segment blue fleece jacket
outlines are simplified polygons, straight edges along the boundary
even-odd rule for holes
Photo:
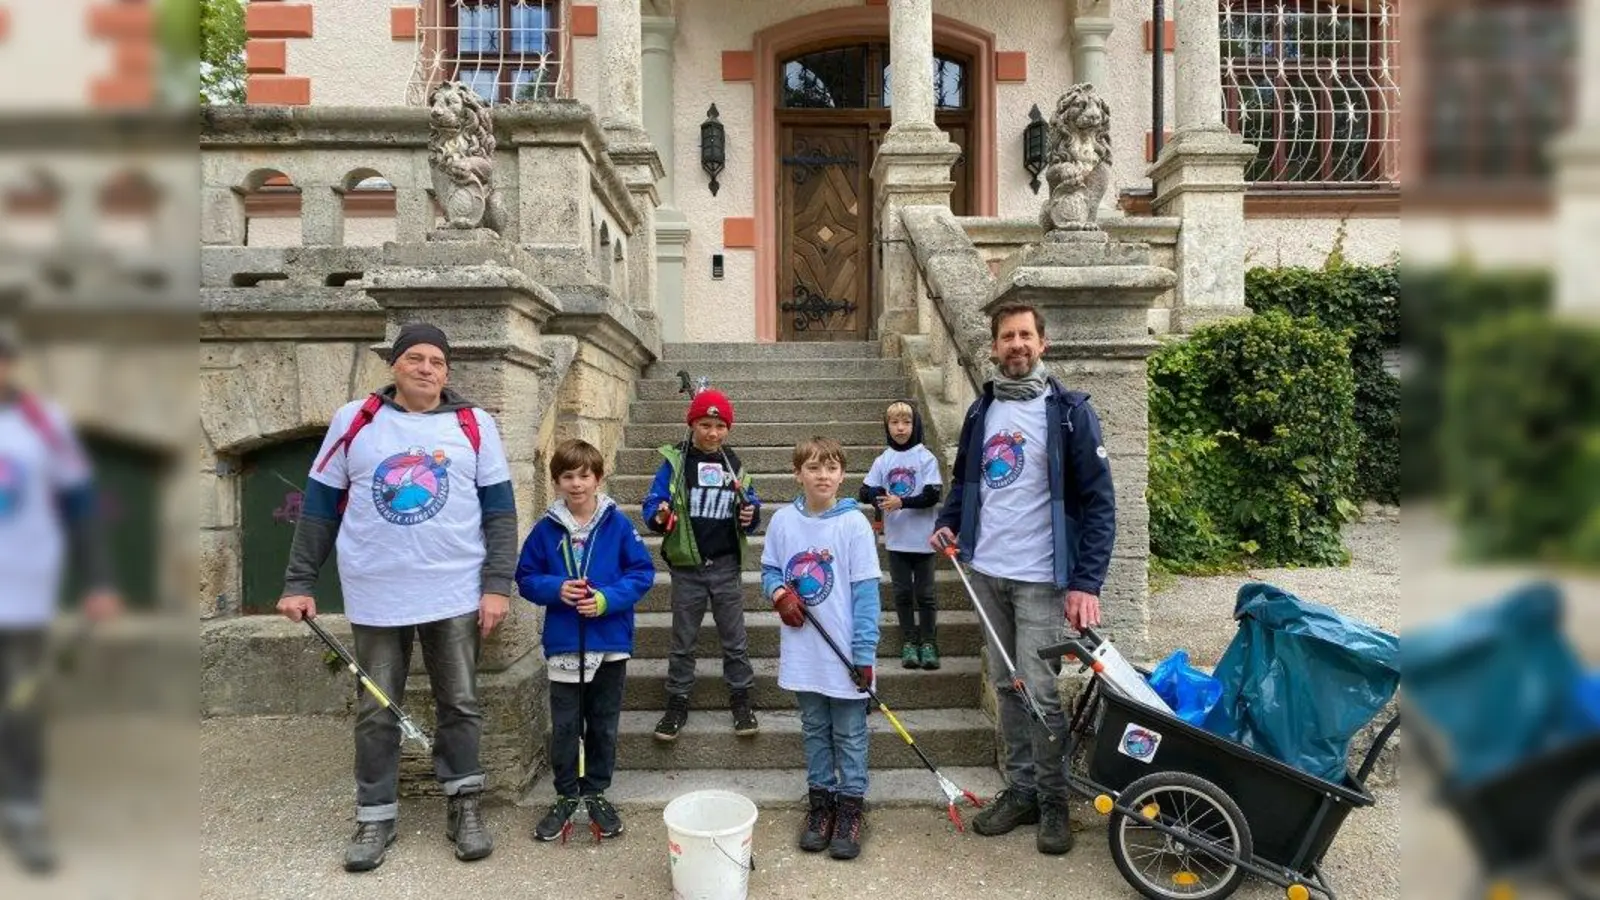
[[[869,579],[851,583],[852,613],[851,648],[852,664],[859,666],[871,666],[875,664],[879,639],[879,620],[881,609],[879,580]],[[854,499],[841,499],[830,509],[818,516],[814,516],[806,510],[804,496],[793,500],[793,506],[803,515],[809,518],[831,518],[846,514],[860,514],[860,508]],[[784,574],[778,567],[763,564],[762,571],[763,594],[770,600],[779,587],[784,586]]]
[[[653,584],[655,567],[651,554],[624,513],[614,505],[606,505],[590,533],[586,556],[587,576],[593,588],[605,597],[605,613],[584,621],[586,652],[633,652],[634,608]],[[569,532],[556,516],[548,513],[538,521],[524,541],[515,578],[522,597],[547,609],[542,641],[546,655],[577,652],[579,614],[559,598],[562,583],[577,576],[569,572],[562,546]]]

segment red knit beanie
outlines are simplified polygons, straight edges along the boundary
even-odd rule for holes
[[[688,408],[685,424],[692,425],[699,419],[706,417],[714,417],[722,420],[731,428],[734,423],[734,411],[731,403],[723,392],[712,389],[705,389],[696,394]]]

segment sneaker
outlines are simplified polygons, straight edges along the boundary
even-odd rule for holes
[[[829,845],[829,854],[833,859],[847,860],[856,858],[859,854],[862,834],[865,826],[864,798],[855,796],[839,795],[836,801],[836,815],[832,840]]]
[[[921,667],[921,661],[918,644],[914,642],[906,642],[902,644],[901,659],[903,668],[910,669],[917,669]]]
[[[1071,827],[1070,812],[1064,800],[1040,801],[1039,808],[1039,828],[1036,838],[1036,850],[1043,854],[1056,855],[1065,854],[1073,848],[1074,839]]]
[[[974,817],[972,827],[977,834],[985,836],[996,836],[1006,834],[1023,824],[1037,824],[1040,820],[1039,806],[1034,796],[1007,789],[1000,792],[993,801]]]
[[[375,822],[360,822],[347,847],[343,868],[348,872],[363,872],[375,869],[383,863],[387,848],[395,842],[397,835],[394,819]]]
[[[590,822],[597,829],[596,833],[599,838],[613,838],[623,834],[624,827],[618,811],[602,794],[595,794],[584,798]]]
[[[809,809],[805,822],[805,827],[799,841],[799,847],[802,851],[815,853],[827,849],[833,836],[835,819],[835,797],[832,792],[819,788],[811,788],[808,795]]]
[[[53,842],[41,816],[24,820],[9,820],[0,825],[0,833],[22,867],[31,875],[48,875],[56,870],[58,861]]]
[[[447,826],[446,836],[455,844],[455,856],[459,861],[472,861],[483,859],[492,853],[494,845],[481,811],[479,793],[451,795],[448,799]]]
[[[561,837],[568,826],[581,801],[575,797],[559,796],[535,827],[534,832],[535,839],[546,842],[553,841]]]
[[[735,690],[730,693],[730,709],[732,714],[734,731],[736,735],[743,737],[757,735],[760,730],[759,722],[753,711],[748,690]]]
[[[941,668],[941,663],[937,646],[934,642],[926,642],[921,645],[920,652],[920,658],[921,668],[928,670],[937,670]]]
[[[689,703],[687,695],[669,695],[666,711],[655,727],[654,736],[656,740],[667,742],[675,741],[687,718]]]

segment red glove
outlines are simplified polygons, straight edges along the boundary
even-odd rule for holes
[[[857,686],[864,692],[872,687],[874,678],[874,666],[868,665],[855,667],[858,675],[857,682]]]
[[[805,625],[805,620],[802,610],[802,601],[794,592],[785,587],[780,587],[773,595],[773,603],[784,625],[797,628]]]

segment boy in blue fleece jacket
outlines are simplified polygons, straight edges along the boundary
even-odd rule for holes
[[[558,445],[550,461],[550,473],[559,495],[525,539],[515,578],[522,596],[547,609],[542,642],[547,661],[551,718],[550,758],[557,798],[535,829],[535,838],[547,842],[562,836],[579,805],[584,805],[599,838],[620,835],[624,828],[616,809],[602,796],[612,780],[627,661],[633,648],[634,607],[652,585],[655,569],[651,555],[627,517],[598,488],[604,473],[604,459],[596,448],[584,441],[570,440]],[[580,725],[583,730],[585,773],[579,778]]]

